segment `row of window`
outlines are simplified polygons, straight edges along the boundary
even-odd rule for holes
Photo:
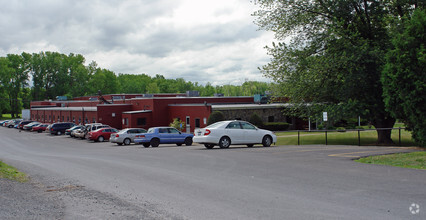
[[[49,116],[45,118],[44,115],[38,116],[40,115],[31,115],[31,118],[37,121],[40,121],[55,122],[56,116],[49,115]],[[70,118],[71,119],[68,115],[65,121],[65,116],[58,116],[57,118],[57,122],[70,122]],[[76,123],[76,122],[80,123],[82,122],[81,117],[78,117],[78,119],[74,116],[72,118],[72,122]],[[90,119],[86,117],[85,119],[84,117],[84,123],[90,123]],[[96,119],[97,118],[93,117],[91,122],[94,123],[96,123]],[[76,121],[77,119],[78,121]]]

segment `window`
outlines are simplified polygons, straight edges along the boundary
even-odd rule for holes
[[[159,128],[159,133],[168,133],[168,129],[166,128]]]
[[[137,125],[146,125],[146,118],[137,118]]]
[[[168,128],[169,133],[181,133],[179,131],[174,128]]]
[[[231,129],[241,129],[241,127],[239,123],[240,122],[231,122],[231,124],[230,122],[226,128]]]
[[[244,130],[245,129],[254,129],[252,130],[256,129],[256,127],[248,123],[242,122],[241,123],[241,124]]]

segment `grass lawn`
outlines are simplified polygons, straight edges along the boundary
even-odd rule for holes
[[[392,154],[390,155],[372,156],[355,160],[358,162],[370,164],[377,164],[394,166],[406,168],[422,169],[426,169],[426,151],[419,151],[421,152],[404,153]]]
[[[348,131],[344,132],[330,131],[327,134],[327,145],[358,145],[358,131]],[[300,134],[299,145],[326,144],[325,131],[301,131]],[[298,145],[298,133],[293,131],[288,132],[277,132],[277,145]],[[361,145],[375,145],[377,140],[377,130],[364,130],[360,131],[360,135]],[[410,132],[403,129],[401,129],[401,146],[415,146],[415,143],[412,141]],[[399,145],[399,130],[395,128],[392,132],[392,138],[395,143],[395,145]]]
[[[15,168],[6,164],[1,161],[0,162],[0,178],[5,178],[13,180],[20,182],[24,182],[28,181],[28,179],[25,173],[20,172]]]
[[[0,120],[8,120],[12,119],[12,118],[11,114],[0,114]],[[18,117],[15,118],[21,118],[21,116],[19,113]]]

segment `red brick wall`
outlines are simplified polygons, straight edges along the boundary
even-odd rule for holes
[[[122,112],[129,111],[133,110],[132,109],[132,105],[128,104],[122,105],[110,105],[107,104],[103,105],[98,105],[97,109],[98,115],[98,122],[101,123],[106,124],[110,126],[118,129],[122,129]]]

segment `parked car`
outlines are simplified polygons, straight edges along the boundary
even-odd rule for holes
[[[85,127],[81,127],[83,128],[73,130],[72,132],[71,130],[71,136],[75,138],[78,138],[85,139],[86,132],[86,128]]]
[[[17,128],[22,130],[24,126],[35,121],[30,120],[25,120],[23,121],[22,121],[19,123]]]
[[[154,127],[148,129],[147,133],[142,134],[137,136],[134,140],[135,143],[142,143],[144,147],[150,147],[148,146],[157,147],[161,144],[175,144],[179,146],[183,144],[187,146],[191,146],[193,142],[192,137],[193,139],[193,134],[189,134],[180,132],[180,131],[175,128],[171,127]]]
[[[1,124],[5,127],[12,128],[16,125],[20,123],[22,120],[23,119],[10,119],[12,120],[7,120],[3,122],[5,123]]]
[[[70,128],[65,130],[65,135],[71,135],[69,136],[73,137],[72,131],[74,131],[74,130],[83,128],[83,125],[76,125]]]
[[[195,129],[193,141],[197,143],[203,144],[206,148],[210,149],[217,145],[221,148],[227,148],[231,145],[246,145],[249,147],[253,147],[254,144],[261,144],[265,147],[269,147],[272,143],[276,143],[277,139],[276,135],[272,132],[264,129],[260,129],[246,121],[235,120],[231,121],[221,121],[200,129]]]
[[[23,126],[23,130],[30,131],[31,131],[33,127],[38,125],[42,123],[40,122],[32,122],[28,124]]]
[[[93,124],[89,124],[86,128],[86,134],[85,138],[87,139],[89,138],[89,134],[88,134],[89,132],[97,130],[101,128],[108,128],[111,126],[99,123],[91,123]]]
[[[111,135],[111,134],[119,132],[118,131],[118,130],[114,128],[108,127],[104,128],[102,128],[92,131],[88,133],[88,139],[90,140],[99,141],[97,142],[102,142],[105,140],[109,140]]]
[[[4,120],[0,122],[0,126],[2,126],[6,127],[7,123],[11,120]]]
[[[75,126],[75,124],[70,122],[58,122],[60,123],[55,123],[51,125],[50,129],[50,133],[52,134],[59,135],[64,134],[66,129],[68,129],[74,126]]]
[[[32,127],[32,131],[37,131],[35,132],[42,133],[44,130],[45,132],[50,124],[44,123],[42,124],[40,124],[36,126]]]
[[[128,145],[135,142],[134,141],[135,137],[143,133],[144,133],[148,132],[144,129],[140,128],[126,128],[128,129],[124,129],[115,134],[112,134],[110,138],[110,142],[112,143],[116,143],[119,145],[123,145],[121,144]]]

